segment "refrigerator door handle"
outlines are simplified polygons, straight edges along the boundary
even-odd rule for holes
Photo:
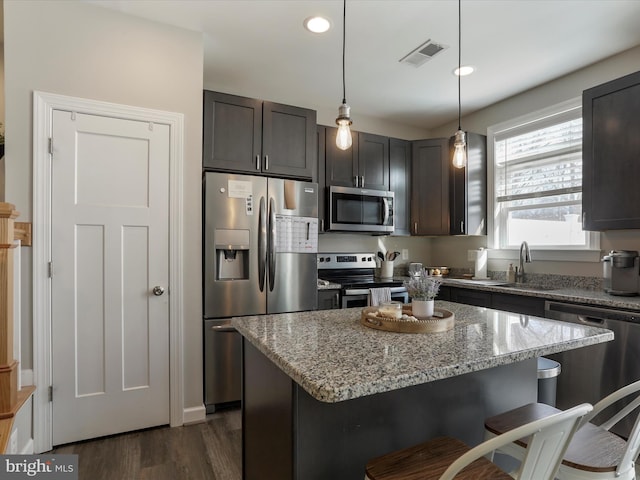
[[[267,217],[265,197],[260,197],[259,214],[259,222],[258,245],[258,264],[259,286],[260,292],[264,291],[265,285],[266,268],[267,246]]]
[[[269,290],[273,291],[275,282],[276,266],[276,225],[275,206],[275,202],[273,198],[269,198],[269,246],[268,250],[269,264]]]

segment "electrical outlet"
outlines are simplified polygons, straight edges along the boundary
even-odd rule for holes
[[[407,249],[402,249],[401,252],[401,256],[402,260],[408,260],[409,258],[409,250]]]

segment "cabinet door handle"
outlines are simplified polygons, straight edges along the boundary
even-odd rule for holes
[[[267,155],[265,155],[265,170],[268,170],[269,168],[269,156]]]
[[[333,307],[335,308],[339,308],[339,294],[337,291],[334,295],[334,300]]]
[[[464,221],[461,221],[460,224],[460,233],[464,233]]]
[[[354,176],[354,185],[356,188],[359,187],[359,178],[358,176]]]
[[[256,155],[256,170],[260,170],[260,155]]]
[[[418,222],[414,222],[414,234],[416,234],[417,236],[418,230]]]
[[[365,186],[364,176],[361,176],[360,179],[360,187],[362,188],[366,187]]]

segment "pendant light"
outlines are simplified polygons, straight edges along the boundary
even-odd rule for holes
[[[352,145],[352,136],[350,128],[349,128],[352,123],[350,116],[350,107],[346,102],[345,71],[345,48],[346,26],[346,0],[343,0],[343,33],[342,56],[342,72],[343,94],[342,104],[340,105],[338,115],[336,122],[338,126],[338,130],[336,138],[336,147],[342,150],[348,150]]]
[[[461,67],[461,0],[458,0],[458,58],[458,69],[457,73],[458,79],[458,129],[454,137],[454,142],[453,165],[457,168],[464,168],[467,164],[466,142],[465,133],[461,128],[461,86],[460,88],[461,77],[460,73]]]

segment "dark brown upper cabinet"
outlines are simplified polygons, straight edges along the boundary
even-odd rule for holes
[[[637,182],[640,175],[640,71],[583,91],[583,181],[582,185],[583,207],[583,229],[597,231],[640,228],[640,189]]]
[[[390,174],[390,190],[394,192],[394,220],[395,222],[393,235],[410,235],[410,212],[411,190],[411,142],[393,138],[389,138]]]
[[[318,209],[319,229],[319,233],[323,233],[326,229],[325,218],[325,213],[327,210],[327,201],[325,171],[325,137],[326,127],[318,125],[316,130],[317,140],[317,174],[314,181],[318,182]]]
[[[454,167],[450,160],[449,164],[450,180],[449,185],[450,235],[486,235],[487,229],[487,199],[486,186],[487,164],[487,141],[486,136],[474,133],[466,132],[467,167],[459,169]],[[453,158],[453,148],[454,137],[450,137],[449,142],[449,158]]]
[[[203,112],[203,167],[215,170],[307,179],[313,179],[316,168],[316,112],[312,110],[205,90]]]
[[[365,188],[380,190],[389,190],[389,137],[360,132],[353,132],[353,143],[351,148],[343,151],[337,148],[335,141],[337,128],[327,126],[325,135],[326,153],[326,185]]]
[[[450,218],[449,207],[449,138],[444,138],[420,140],[412,142],[411,181],[411,234],[416,235],[448,235]]]

